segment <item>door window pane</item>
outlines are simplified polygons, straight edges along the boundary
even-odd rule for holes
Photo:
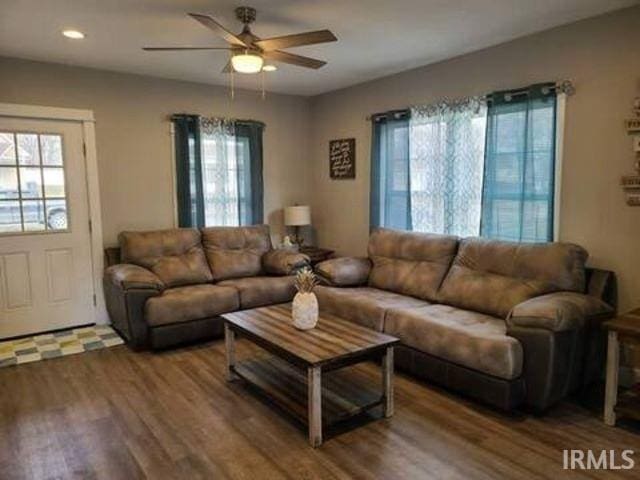
[[[38,138],[38,135],[34,134],[17,134],[18,156],[19,165],[40,165]]]
[[[43,168],[45,196],[46,198],[55,197],[65,197],[65,185],[64,170],[61,168]]]
[[[40,231],[45,230],[46,226],[45,225],[44,202],[41,200],[22,201],[22,208],[24,231]]]
[[[68,224],[66,204],[66,200],[47,200],[46,204],[47,216],[47,227],[51,230],[65,230],[68,228]]]
[[[15,148],[14,137],[13,133],[4,132],[0,132],[0,165],[15,165],[16,161],[15,154]]]
[[[42,164],[46,166],[63,166],[62,149],[62,140],[60,135],[41,135],[40,139],[42,160]]]
[[[20,204],[18,201],[0,201],[0,233],[15,232],[20,232],[22,229],[21,213]]]
[[[21,194],[22,198],[43,198],[42,185],[42,176],[40,168],[28,167],[24,167],[20,169],[19,175],[20,173]]]
[[[19,198],[19,194],[17,174],[17,168],[13,167],[0,167],[0,199],[10,199]]]
[[[14,132],[0,132],[0,233],[54,231],[63,231],[69,228],[62,140],[61,135]]]

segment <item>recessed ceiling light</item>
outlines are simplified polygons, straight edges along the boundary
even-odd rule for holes
[[[265,65],[262,70],[266,72],[272,72],[277,70],[277,67],[274,65]]]
[[[65,30],[61,33],[66,37],[72,39],[81,39],[85,38],[85,34],[77,30],[76,30],[68,29],[70,30]]]

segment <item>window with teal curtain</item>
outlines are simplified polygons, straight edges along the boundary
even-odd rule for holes
[[[539,84],[520,90],[496,92],[490,96],[487,123],[484,177],[481,220],[481,236],[498,239],[522,242],[545,242],[553,240],[556,136],[556,95],[552,84]]]
[[[412,230],[411,217],[411,206],[409,165],[409,111],[396,111],[377,115],[372,118],[372,151],[371,174],[370,207],[370,228],[381,227],[408,230]]]
[[[262,136],[264,124],[252,121],[229,120],[218,118],[205,118],[194,115],[177,115],[172,118],[175,130],[178,219],[179,227],[232,226],[263,223],[263,158]]]

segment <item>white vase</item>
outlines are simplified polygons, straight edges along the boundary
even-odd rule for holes
[[[295,327],[301,330],[306,330],[314,328],[316,326],[318,318],[318,304],[317,299],[314,293],[297,293],[293,299],[292,312],[293,323]]]

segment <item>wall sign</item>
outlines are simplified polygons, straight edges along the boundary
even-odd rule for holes
[[[329,141],[329,158],[330,178],[335,179],[355,179],[355,138],[350,138],[348,139],[341,139]]]
[[[635,154],[635,166],[636,174],[623,176],[620,183],[625,193],[626,201],[627,205],[632,206],[640,206],[640,97],[636,97],[633,104],[633,110],[636,114],[636,118],[629,119],[625,120],[625,126],[628,133],[632,135],[633,143],[633,150]]]

